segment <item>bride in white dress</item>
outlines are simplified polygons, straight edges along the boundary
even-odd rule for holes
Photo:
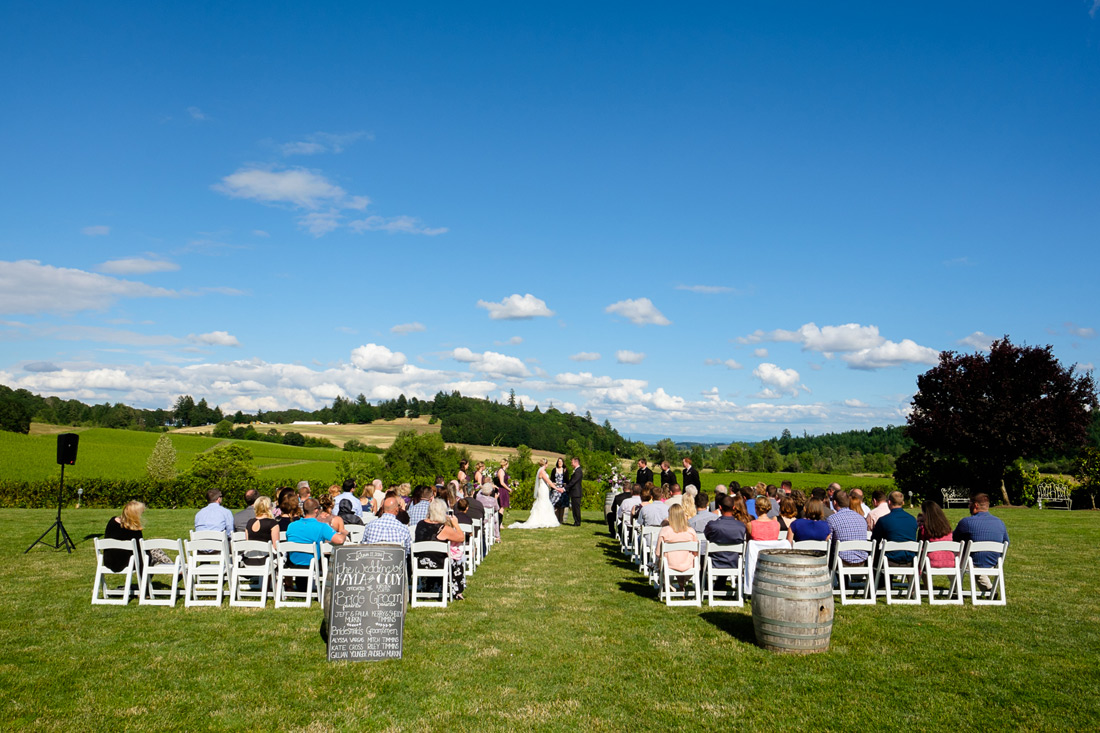
[[[508,528],[530,529],[539,528],[552,528],[560,526],[550,499],[550,480],[546,472],[547,459],[543,458],[539,460],[539,467],[536,474],[534,494],[535,500],[527,521],[510,524]]]

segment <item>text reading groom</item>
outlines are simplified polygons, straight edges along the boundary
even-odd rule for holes
[[[573,470],[571,475],[564,488],[566,493],[569,494],[574,522],[574,526],[580,526],[581,518],[581,504],[583,496],[583,488],[582,484],[583,472],[578,458],[573,457],[572,462]]]

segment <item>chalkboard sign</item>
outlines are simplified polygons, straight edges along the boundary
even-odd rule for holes
[[[330,562],[328,583],[325,592],[325,620],[327,624],[327,660],[370,661],[402,657],[403,628],[407,594],[407,581],[405,551],[401,545],[350,545],[334,547]]]

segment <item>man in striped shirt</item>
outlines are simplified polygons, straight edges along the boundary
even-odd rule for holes
[[[836,489],[833,494],[833,504],[835,511],[826,520],[830,528],[834,541],[841,542],[854,540],[867,541],[867,523],[863,517],[850,509],[850,497],[847,492],[842,489]],[[855,550],[840,551],[840,558],[845,564],[851,566],[865,564],[868,552]]]

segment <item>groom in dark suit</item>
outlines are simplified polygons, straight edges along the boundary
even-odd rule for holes
[[[569,496],[572,507],[572,511],[574,522],[574,526],[580,526],[581,518],[581,504],[583,496],[583,488],[582,484],[583,472],[578,458],[574,457],[572,459],[573,472],[564,487],[565,491]]]

